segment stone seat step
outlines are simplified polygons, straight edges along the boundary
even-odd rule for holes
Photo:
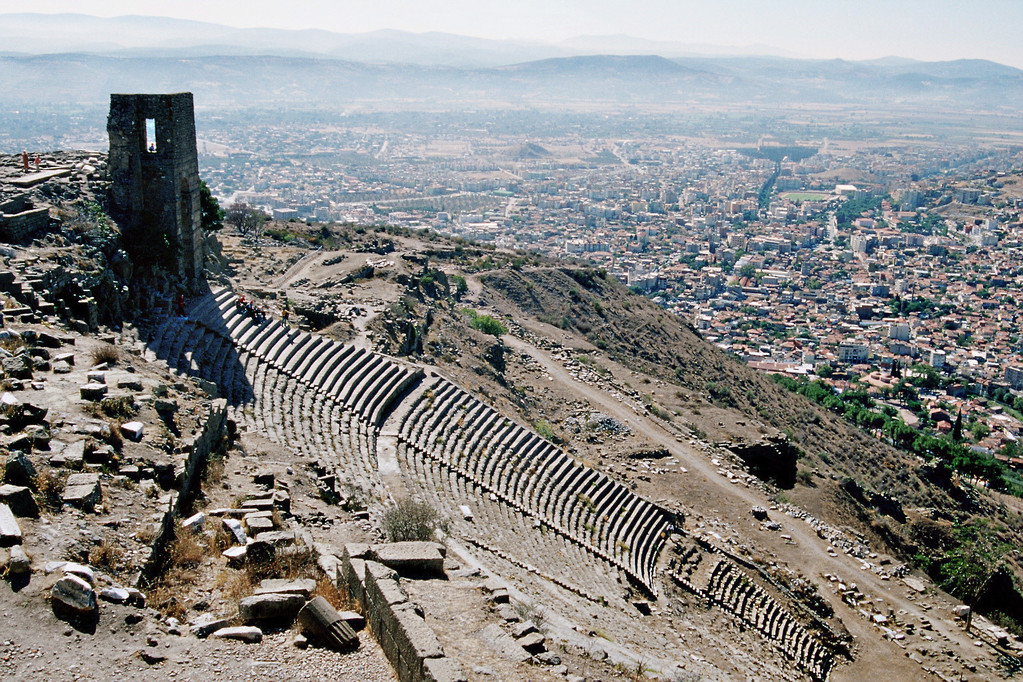
[[[391,412],[400,401],[401,396],[423,378],[423,371],[417,368],[403,368],[402,372],[392,384],[379,392],[375,399],[367,407],[367,418],[370,424],[374,426],[382,425]]]

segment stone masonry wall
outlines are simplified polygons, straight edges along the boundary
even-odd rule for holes
[[[362,605],[363,614],[376,639],[402,682],[462,682],[466,679],[460,665],[453,659],[446,657],[438,639],[423,617],[418,605],[411,602],[399,583],[395,572],[380,563],[352,557],[347,547],[340,560],[338,579],[339,586],[347,590],[349,597]]]
[[[176,467],[176,479],[182,483],[178,496],[171,503],[162,520],[160,530],[153,544],[151,555],[142,570],[137,583],[146,584],[155,577],[161,568],[167,545],[174,536],[175,521],[194,497],[199,487],[202,472],[210,454],[218,448],[227,437],[227,405],[225,399],[216,399],[209,405],[205,421],[195,432],[185,447],[186,454]]]
[[[171,94],[112,94],[107,127],[110,145],[108,168],[110,180],[110,213],[126,230],[164,236],[177,248],[176,259],[165,264],[168,269],[192,282],[201,276],[205,253],[205,241],[202,234],[193,100],[191,92]],[[146,119],[152,119],[156,127],[151,149],[147,143]]]

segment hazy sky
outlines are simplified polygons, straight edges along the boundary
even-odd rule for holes
[[[439,31],[483,37],[554,41],[581,35],[626,34],[637,37],[693,44],[740,46],[762,45],[795,55],[823,58],[867,59],[893,55],[922,59],[983,58],[1023,68],[1023,0],[369,0],[180,0],[159,3],[141,0],[0,0],[0,12],[73,12],[105,16],[144,14],[201,20],[241,27],[318,28],[351,34],[387,28],[418,32]]]

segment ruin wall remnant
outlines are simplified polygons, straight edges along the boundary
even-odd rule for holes
[[[204,240],[201,228],[200,185],[195,134],[193,95],[187,92],[171,94],[112,94],[107,126],[109,141],[110,213],[127,235],[164,240],[164,244],[152,243],[152,249],[169,246],[168,253],[174,254],[161,265],[192,283],[201,278],[205,252]]]

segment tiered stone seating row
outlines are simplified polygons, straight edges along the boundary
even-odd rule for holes
[[[583,594],[606,578],[607,571],[591,564],[594,555],[617,567],[654,593],[653,565],[672,523],[672,516],[602,474],[578,464],[546,440],[511,421],[444,379],[430,378],[428,389],[421,387],[394,413],[404,470],[411,481],[420,475],[448,482],[437,489],[462,504],[474,500],[485,506],[474,540],[534,568],[536,573],[552,577],[571,575],[586,579],[569,587]],[[373,352],[293,329],[277,321],[258,322],[238,308],[234,294],[225,288],[195,303],[187,317],[168,318],[157,331],[151,347],[172,366],[215,382],[233,407],[238,422],[253,427],[278,442],[315,457],[326,449],[334,453],[366,491],[380,489],[375,442],[377,431],[410,385],[422,378],[422,371]],[[602,596],[614,592],[613,581],[597,590]],[[431,495],[440,503],[439,491]]]
[[[487,491],[450,466],[435,459],[421,456],[416,449],[399,441],[398,452],[407,488],[419,497],[427,500],[452,524],[454,532],[466,541],[561,587],[595,602],[621,598],[623,590],[618,581],[602,562],[595,562],[587,549],[557,533],[543,531],[532,517],[499,500],[491,500]],[[472,521],[463,518],[459,505],[465,505],[472,511]]]
[[[834,653],[819,641],[762,588],[755,583],[731,561],[716,553],[708,553],[693,544],[676,550],[678,556],[670,561],[670,573],[676,581],[688,589],[719,605],[776,643],[782,651],[816,679],[825,680],[834,664]]]
[[[228,289],[200,300],[193,306],[188,317],[168,317],[157,330],[150,347],[180,371],[215,382],[232,407],[232,416],[240,425],[255,429],[296,453],[320,460],[326,452],[335,453],[339,479],[351,482],[371,496],[382,497],[383,491],[376,460],[376,427],[393,401],[421,372],[378,355],[290,329],[277,322],[258,323],[238,311],[233,293]]]
[[[227,288],[202,299],[194,305],[187,318],[171,317],[156,332],[156,354],[178,369],[198,371],[193,365],[209,358],[220,346],[210,335],[222,337],[222,341],[229,341],[239,356],[246,353],[322,393],[326,397],[339,402],[373,426],[379,426],[393,402],[408,386],[422,375],[421,370],[398,363],[382,355],[342,344],[327,338],[293,329],[276,319],[258,322],[237,305],[237,297]],[[243,400],[247,397],[242,389],[236,396],[228,383],[219,383],[228,398]]]
[[[424,455],[442,462],[483,489],[542,522],[606,561],[619,567],[653,592],[653,564],[673,521],[667,512],[639,497],[597,471],[579,465],[557,448],[530,431],[506,419],[490,407],[445,380],[439,380],[430,391],[421,394],[401,425],[397,437]]]

